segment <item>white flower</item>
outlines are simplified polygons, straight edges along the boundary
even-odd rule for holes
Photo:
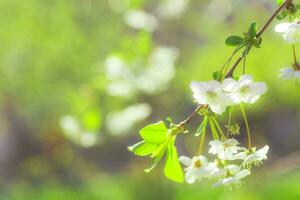
[[[200,104],[206,105],[204,104],[206,104],[210,106],[211,110],[217,114],[222,114],[225,110],[228,105],[232,104],[231,100],[230,99],[222,90],[221,83],[217,81],[213,80],[206,82],[192,82],[190,86],[192,91],[193,91],[193,96],[196,101]]]
[[[291,68],[284,68],[280,70],[280,72],[279,77],[285,79],[291,79],[295,78],[300,81],[300,72],[299,70],[295,70]]]
[[[300,41],[300,24],[295,22],[291,23],[283,22],[285,23],[281,23],[277,25],[276,24],[275,31],[282,34],[283,39],[289,43],[299,43]]]
[[[242,75],[238,81],[236,81],[230,78],[224,80],[223,85],[223,90],[227,92],[228,92],[234,103],[238,104],[242,102],[251,104],[256,102],[260,97],[263,94],[267,91],[267,87],[265,83],[263,82],[253,82],[253,77],[250,75]]]
[[[257,151],[255,151],[255,148],[252,149],[253,153],[249,154],[244,160],[242,164],[243,167],[248,168],[252,166],[250,165],[259,166],[262,164],[262,161],[267,159],[267,155],[269,148],[268,144],[261,149]]]
[[[219,158],[223,160],[234,160],[238,158],[235,158],[235,156],[238,152],[238,151],[243,149],[242,147],[236,146],[240,143],[238,141],[232,138],[233,139],[226,139],[225,141],[215,140],[212,141],[208,144],[211,146],[208,152],[214,155],[218,155]]]
[[[208,162],[205,156],[199,155],[201,156],[195,156],[192,158],[191,158],[184,156],[180,156],[179,158],[180,162],[184,165],[188,167],[185,168],[186,173],[185,175],[185,179],[187,183],[193,183],[197,180],[201,180],[203,178],[208,176],[210,171],[209,170],[208,166]]]
[[[124,19],[125,23],[133,28],[138,29],[142,29],[147,31],[152,32],[156,29],[158,25],[158,21],[157,20],[154,16],[147,13],[141,10],[130,10],[125,14]]]
[[[225,168],[221,167],[219,167],[219,161],[217,160],[214,161],[216,162],[212,162],[208,164],[208,168],[210,172],[209,175],[210,178],[216,178],[221,177],[225,175],[227,171]]]
[[[242,179],[247,176],[250,175],[251,171],[249,169],[245,169],[241,170],[242,169],[238,166],[234,165],[228,165],[227,170],[228,170],[228,174],[227,177],[220,179],[216,184],[215,182],[214,186],[217,187],[221,185],[227,186],[231,188],[237,187],[241,185],[241,179]]]

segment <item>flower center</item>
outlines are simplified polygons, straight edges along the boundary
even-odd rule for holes
[[[202,165],[200,160],[196,160],[196,162],[195,160],[193,164],[195,168],[200,168]]]
[[[244,86],[240,88],[240,93],[243,93],[244,94],[248,92],[249,90],[249,86]]]
[[[217,93],[213,91],[207,91],[207,95],[209,98],[213,98],[218,95],[217,94]]]

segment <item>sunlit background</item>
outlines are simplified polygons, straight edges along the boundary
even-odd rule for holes
[[[280,36],[274,33],[274,23],[267,32],[261,49],[255,49],[248,59],[246,72],[254,75],[256,81],[266,81],[269,91],[253,106],[247,106],[247,109],[255,144],[259,147],[266,143],[271,147],[268,162],[251,176],[246,178],[242,188],[236,191],[228,191],[221,188],[212,188],[210,183],[202,183],[191,185],[174,183],[164,178],[162,170],[158,168],[148,175],[142,171],[151,164],[149,159],[137,158],[127,151],[126,147],[138,141],[138,130],[149,123],[170,117],[176,122],[183,120],[195,107],[188,84],[193,80],[210,80],[212,72],[220,68],[233,49],[225,46],[224,39],[231,34],[241,34],[246,31],[251,21],[256,20],[260,26],[276,8],[276,0],[80,0],[0,0],[0,7],[0,192],[0,200],[151,200],[155,199],[178,200],[210,199],[231,200],[300,199],[300,89],[300,85],[294,82],[278,79],[279,68],[288,67],[292,59],[291,48],[281,40]],[[198,139],[192,135],[178,139],[179,153],[191,156],[197,147]],[[193,131],[201,118],[196,118],[190,126]],[[241,117],[238,113],[235,117],[238,121]]]

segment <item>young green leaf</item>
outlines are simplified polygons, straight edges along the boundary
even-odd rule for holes
[[[219,71],[215,71],[214,73],[213,71],[213,79],[219,81],[222,79],[223,75],[223,73]]]
[[[280,6],[284,1],[285,0],[277,0],[277,4]]]
[[[257,29],[257,23],[255,22],[251,22],[248,33],[250,38],[253,39],[256,37]]]
[[[244,42],[244,38],[243,38],[239,36],[229,36],[226,40],[226,42],[225,40],[226,45],[231,46],[237,46]]]
[[[205,116],[202,122],[198,128],[196,132],[195,136],[199,136],[205,131],[207,127],[208,118],[209,117]]]
[[[174,144],[175,142],[176,137],[174,137],[170,143],[168,147],[167,155],[166,156],[166,161],[164,169],[164,172],[165,176],[171,180],[181,183],[183,182],[184,178],[182,168],[179,162],[177,150]]]
[[[155,158],[154,159],[154,161],[150,168],[148,168],[144,170],[146,173],[150,173],[157,165],[160,161],[164,155],[169,144],[170,140],[167,140],[162,144],[152,153],[151,157]]]
[[[161,144],[165,139],[167,135],[168,130],[165,125],[163,121],[160,121],[160,122],[152,124],[149,125],[141,129],[139,132],[141,136],[145,141],[156,144]]]
[[[146,156],[151,154],[157,149],[158,145],[146,142],[147,141],[142,141],[140,142],[129,147],[128,146],[128,150],[134,153],[135,155],[140,156]]]

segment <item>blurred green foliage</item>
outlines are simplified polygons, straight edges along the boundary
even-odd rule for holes
[[[230,35],[242,35],[248,28],[250,21],[256,20],[260,26],[276,6],[276,2],[219,0],[192,1],[184,14],[179,18],[161,20],[157,31],[152,34],[148,32],[134,30],[125,25],[123,17],[125,11],[132,8],[155,12],[154,7],[162,1],[136,0],[26,0],[0,0],[0,44],[0,95],[1,115],[6,116],[11,128],[18,128],[21,121],[28,126],[29,144],[21,136],[24,130],[17,130],[15,136],[21,140],[21,145],[12,144],[20,148],[17,152],[17,161],[9,162],[6,170],[17,167],[9,177],[3,177],[0,199],[10,200],[97,199],[120,199],[124,200],[139,199],[172,199],[176,200],[209,199],[239,200],[284,199],[299,200],[299,172],[275,177],[256,176],[240,190],[233,193],[201,184],[191,186],[173,184],[154,173],[150,178],[142,173],[144,165],[132,168],[132,158],[125,147],[136,141],[137,126],[160,120],[170,116],[177,122],[181,120],[192,110],[193,106],[189,83],[193,80],[207,80],[212,78],[212,73],[220,68],[233,49],[225,46],[224,39]],[[254,126],[257,141],[272,139],[273,131],[279,127],[269,119],[281,112],[294,119],[294,129],[289,129],[293,135],[299,134],[300,102],[299,84],[277,78],[279,69],[288,66],[292,60],[291,47],[281,41],[280,36],[273,34],[272,28],[266,33],[261,49],[254,49],[247,59],[247,73],[252,73],[257,81],[266,81],[270,91],[253,107],[248,107],[250,119],[258,123]],[[176,63],[176,74],[162,90],[154,93],[148,93],[139,88],[133,95],[121,97],[108,94],[107,88],[110,82],[105,73],[105,62],[108,56],[112,55],[121,57],[137,77],[147,71],[151,54],[160,44],[178,48],[179,57]],[[107,122],[110,113],[122,111],[127,108],[132,112],[132,105],[143,103],[152,107],[152,112],[146,121],[135,124],[119,137],[111,136]],[[70,138],[64,134],[59,124],[61,117],[66,115],[73,117],[81,123],[79,129],[96,135],[99,144],[90,149],[84,150],[70,142],[78,143],[78,138]],[[287,152],[298,149],[288,142],[298,139],[287,135],[283,144],[279,143],[280,150],[287,148]],[[212,2],[216,2],[224,10],[231,6],[227,14],[221,19],[217,8],[214,8]],[[188,152],[193,148],[191,140],[181,141],[181,150]],[[22,152],[30,148],[34,149],[32,154],[23,156]],[[128,119],[125,114],[125,119],[116,124],[126,123]],[[1,134],[5,133],[5,125],[1,129]],[[8,118],[12,115],[19,120]],[[276,137],[280,140],[284,137],[280,135]]]

